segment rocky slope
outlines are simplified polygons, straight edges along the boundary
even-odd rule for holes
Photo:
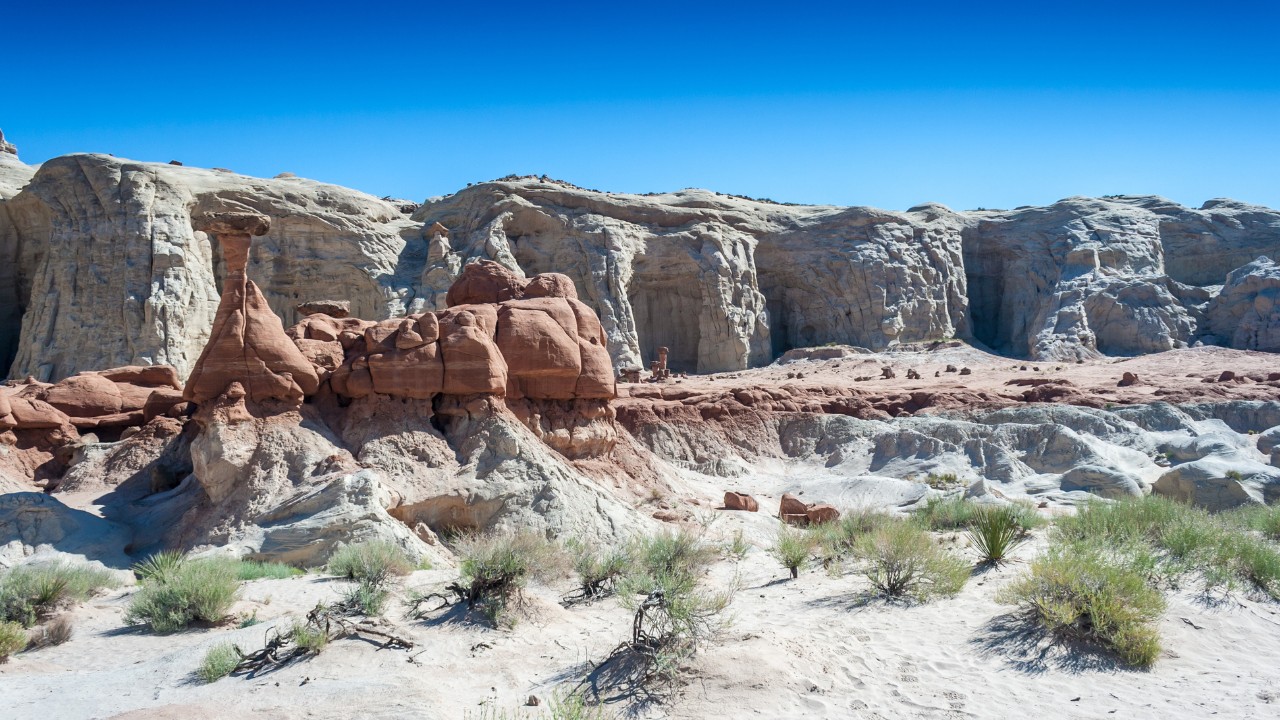
[[[0,361],[9,362],[9,376],[53,381],[87,369],[133,364],[170,364],[185,378],[211,329],[222,269],[213,238],[191,228],[190,217],[201,204],[235,202],[271,217],[272,226],[249,260],[264,298],[286,325],[298,321],[297,303],[345,299],[356,316],[377,320],[445,307],[445,293],[469,261],[488,258],[526,276],[549,271],[568,274],[600,321],[615,366],[646,366],[661,345],[670,348],[670,366],[677,371],[714,372],[764,365],[790,348],[840,342],[875,349],[952,337],[967,338],[1005,355],[1038,359],[1068,359],[1156,352],[1203,342],[1247,349],[1273,348],[1274,321],[1264,308],[1247,318],[1239,311],[1275,280],[1232,284],[1232,310],[1207,314],[1229,273],[1280,251],[1280,211],[1215,199],[1194,210],[1154,197],[1068,198],[1049,207],[963,213],[928,204],[902,213],[863,208],[780,205],[698,190],[643,196],[591,191],[543,178],[510,178],[476,185],[418,207],[384,201],[350,190],[292,177],[263,180],[223,171],[127,161],[104,155],[66,155],[33,169],[0,152],[0,259],[0,335]]]

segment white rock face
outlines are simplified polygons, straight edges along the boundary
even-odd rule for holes
[[[1280,351],[1280,266],[1265,256],[1260,258],[1231,272],[1222,290],[1209,305],[1207,314],[1209,330],[1224,344],[1235,348],[1275,352]]]
[[[0,367],[7,369],[18,350],[18,330],[21,324],[23,303],[19,303],[18,279],[19,237],[8,201],[31,179],[37,169],[20,162],[11,144],[5,143],[0,133]]]
[[[959,213],[931,203],[900,213],[864,208],[783,205],[698,190],[645,196],[598,192],[540,178],[513,178],[475,186],[428,202],[406,217],[410,206],[299,178],[256,179],[225,172],[83,155],[55,158],[35,171],[0,152],[0,260],[11,259],[0,267],[0,355],[15,357],[8,375],[59,379],[80,370],[127,364],[170,363],[185,375],[207,336],[217,298],[217,241],[190,229],[191,208],[206,204],[247,205],[272,217],[272,231],[255,245],[249,272],[287,326],[296,320],[295,304],[318,299],[349,300],[353,315],[374,319],[443,306],[446,291],[468,260],[490,258],[526,275],[549,271],[567,273],[602,321],[614,366],[647,366],[661,346],[670,348],[669,365],[677,371],[713,372],[763,365],[792,348],[838,343],[875,349],[952,337],[976,340],[1001,353],[1042,360],[1158,352],[1204,340],[1242,347],[1275,347],[1270,311],[1238,312],[1244,302],[1267,303],[1271,297],[1250,271],[1214,309],[1217,322],[1205,320],[1210,302],[1231,271],[1264,256],[1280,257],[1280,212],[1220,199],[1193,210],[1156,197],[1071,198],[1047,207]]]
[[[966,302],[960,243],[961,217],[940,206],[925,206],[904,214],[861,208],[777,205],[697,190],[646,197],[588,191],[559,182],[528,179],[479,185],[422,206],[413,217],[429,227],[437,223],[449,229],[448,253],[433,253],[423,276],[423,296],[441,298],[461,264],[474,257],[493,259],[526,274],[555,270],[573,278],[582,297],[599,313],[616,366],[647,365],[661,345],[670,348],[669,366],[680,371],[715,372],[763,364],[789,348],[839,341],[878,349],[896,343],[955,336],[965,330]]]

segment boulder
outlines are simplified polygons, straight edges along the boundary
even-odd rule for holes
[[[1264,431],[1257,436],[1257,446],[1259,450],[1265,454],[1271,454],[1275,448],[1280,447],[1280,426],[1275,426]],[[0,415],[4,414],[1,407],[0,409]]]
[[[1280,500],[1280,469],[1252,461],[1232,458],[1207,457],[1202,459],[1176,465],[1162,475],[1153,485],[1154,492],[1177,500],[1194,504],[1212,511],[1224,510],[1250,503],[1274,503]]]
[[[329,300],[317,300],[300,304],[295,307],[297,313],[305,317],[315,314],[320,314],[339,319],[349,317],[351,305],[349,301]]]
[[[446,300],[448,307],[475,304],[493,304],[524,297],[524,291],[527,281],[521,276],[500,264],[489,260],[482,260],[465,265],[460,276],[450,287],[447,293]]]
[[[834,521],[839,519],[840,515],[839,511],[833,506],[826,504],[813,504],[808,506],[805,514],[809,524],[814,525],[819,525]]]
[[[726,510],[753,512],[758,512],[758,503],[752,496],[738,492],[726,491],[724,495],[724,499],[723,503]]]
[[[1059,480],[1062,491],[1083,491],[1108,499],[1120,499],[1143,496],[1145,484],[1136,476],[1114,468],[1096,465],[1085,464],[1074,468],[1063,474]]]

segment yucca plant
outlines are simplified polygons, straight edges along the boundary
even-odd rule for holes
[[[1001,507],[981,507],[977,512],[972,523],[966,532],[969,541],[979,551],[983,564],[997,565],[1004,561],[1011,552],[1026,541],[1026,534],[1016,511],[1010,505]]]
[[[166,582],[172,579],[188,558],[188,554],[182,551],[166,550],[155,553],[145,560],[133,565],[132,569],[138,579],[143,581]]]

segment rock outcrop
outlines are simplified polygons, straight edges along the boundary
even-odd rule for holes
[[[421,205],[407,218],[398,204],[296,178],[252,179],[225,172],[127,161],[97,154],[51,159],[35,172],[13,159],[12,197],[0,199],[0,251],[15,261],[0,273],[0,287],[23,311],[0,327],[0,339],[16,356],[10,374],[56,380],[86,369],[125,364],[171,363],[185,378],[213,324],[216,279],[226,271],[216,259],[216,239],[190,229],[190,215],[209,203],[238,203],[273,219],[250,258],[263,299],[288,326],[307,313],[347,303],[350,315],[377,321],[462,305],[564,296],[567,277],[600,320],[604,347],[616,367],[644,367],[665,346],[674,372],[713,372],[762,365],[793,348],[838,342],[875,349],[954,337],[976,340],[1003,354],[1046,359],[1142,354],[1205,341],[1247,346],[1259,334],[1224,310],[1220,328],[1205,320],[1206,306],[1231,270],[1280,252],[1280,212],[1219,199],[1193,210],[1156,197],[1069,198],[1046,208],[959,212],[931,203],[900,213],[872,209],[782,205],[698,190],[643,196],[598,192],[533,177],[479,184]],[[457,285],[465,267],[475,259],[497,262],[515,278],[542,273],[527,285]],[[75,282],[79,267],[93,267],[95,283]]]
[[[297,178],[256,179],[224,171],[125,160],[106,155],[73,155],[51,159],[36,169],[23,166],[29,184],[10,198],[4,184],[5,154],[0,154],[0,271],[0,350],[9,342],[14,356],[9,376],[55,381],[81,371],[126,365],[169,364],[185,379],[209,337],[218,303],[218,283],[226,271],[218,257],[218,240],[192,227],[191,215],[207,205],[239,204],[271,218],[271,229],[257,241],[248,261],[267,306],[288,324],[295,322],[298,302],[331,298],[337,288],[356,316],[385,317],[410,311],[417,302],[413,288],[427,254],[420,229],[394,205],[356,191]],[[21,330],[1,314],[21,308]]]
[[[1208,329],[1221,344],[1242,349],[1280,352],[1280,266],[1267,257],[1260,258],[1229,273],[1225,285],[1219,294],[1209,303],[1207,311]]]
[[[220,246],[226,275],[210,338],[191,372],[183,393],[184,399],[197,403],[205,403],[223,394],[231,383],[240,382],[252,403],[272,399],[298,403],[318,389],[319,380],[312,364],[285,333],[279,318],[272,312],[258,288],[247,276],[246,269],[252,237],[264,235],[271,225],[268,217],[254,212],[208,212],[192,219],[197,229],[215,236]]]

